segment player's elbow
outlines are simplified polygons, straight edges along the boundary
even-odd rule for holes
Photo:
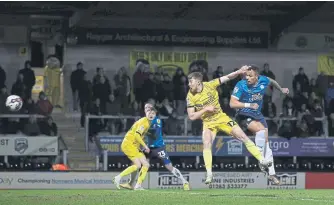
[[[195,116],[191,115],[188,115],[189,119],[192,121],[196,120]]]
[[[230,100],[229,106],[232,108],[236,108],[236,103],[234,102],[232,101],[234,100]]]

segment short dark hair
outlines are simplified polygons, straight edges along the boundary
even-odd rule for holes
[[[252,70],[256,72],[257,73],[259,73],[259,68],[255,65],[251,65],[248,69],[248,70]]]
[[[188,79],[192,79],[193,78],[200,81],[203,81],[203,74],[199,72],[193,72],[188,75]]]

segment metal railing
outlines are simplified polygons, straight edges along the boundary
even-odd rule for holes
[[[92,119],[130,119],[137,120],[141,118],[140,116],[130,116],[124,115],[120,116],[108,115],[91,115],[89,114],[85,116],[85,148],[87,152],[89,149],[89,121]],[[299,120],[295,117],[291,118],[283,117],[277,117],[275,118],[266,118],[266,120],[273,120],[278,122],[278,128],[282,125],[284,121],[294,121]],[[190,119],[186,116],[182,117],[179,117],[175,119],[178,120],[183,120],[184,124],[183,136],[188,136],[188,130]],[[328,121],[326,116],[325,116],[321,118],[315,118],[316,121],[321,121],[323,126],[324,133],[324,137],[328,137]],[[164,119],[168,119],[168,117],[162,116],[159,118]]]

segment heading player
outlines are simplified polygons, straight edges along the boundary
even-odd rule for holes
[[[202,119],[203,123],[203,156],[207,173],[207,177],[205,183],[208,184],[212,182],[213,175],[212,172],[212,144],[218,131],[222,131],[229,135],[231,135],[243,142],[248,150],[259,162],[263,167],[267,167],[272,162],[265,160],[260,151],[250,139],[245,134],[235,121],[234,121],[222,111],[219,102],[219,96],[217,90],[218,86],[229,81],[246,72],[249,66],[244,66],[236,71],[229,74],[213,80],[209,82],[203,82],[203,75],[198,72],[194,72],[188,75],[190,89],[187,96],[187,110],[190,120]]]
[[[133,165],[129,167],[122,172],[120,174],[113,178],[113,182],[119,190],[120,188],[120,184],[121,178],[135,172],[140,168],[140,174],[134,189],[137,190],[141,190],[143,189],[141,185],[145,178],[149,168],[149,164],[144,154],[140,150],[140,146],[144,147],[144,152],[149,153],[150,151],[149,147],[144,143],[143,139],[150,127],[152,121],[156,116],[156,112],[149,110],[151,111],[146,112],[146,117],[144,117],[135,122],[128,132],[127,132],[123,141],[121,145],[121,149],[124,154],[132,161]]]
[[[147,160],[156,158],[161,160],[164,164],[167,170],[169,170],[174,176],[178,178],[182,181],[184,190],[188,190],[190,189],[189,184],[189,182],[184,178],[182,174],[177,168],[173,167],[172,163],[167,152],[165,148],[165,144],[163,139],[162,126],[162,122],[160,118],[156,115],[156,116],[152,121],[151,125],[148,132],[147,133],[148,145],[150,149],[150,151],[147,155]],[[133,189],[133,184],[135,180],[137,173],[138,172],[134,172],[131,174],[131,178],[129,182],[129,183],[119,185],[123,188],[129,189]],[[146,102],[145,107],[145,113],[150,111],[154,111],[157,115],[157,112],[152,104]]]
[[[273,155],[272,151],[269,145],[268,136],[268,127],[265,119],[261,112],[263,102],[263,98],[266,90],[268,86],[272,85],[282,93],[286,94],[290,93],[288,88],[283,88],[274,80],[265,76],[259,75],[259,69],[255,66],[250,66],[246,73],[246,78],[238,82],[235,87],[232,94],[230,101],[230,107],[237,109],[236,119],[239,124],[255,134],[255,141],[256,145],[260,150],[265,159],[269,160],[273,162]],[[268,177],[274,185],[279,185],[280,181],[277,179],[275,171],[274,164],[272,163],[268,168],[269,175]],[[267,172],[266,168],[260,165],[260,169],[265,172]]]

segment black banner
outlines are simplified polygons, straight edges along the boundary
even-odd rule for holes
[[[236,48],[268,48],[268,32],[239,32],[217,31],[205,31],[183,30],[168,30],[134,29],[87,28],[76,28],[69,36],[76,40],[73,43],[84,45],[97,45],[101,44],[122,45],[144,45],[177,46],[223,47]]]

